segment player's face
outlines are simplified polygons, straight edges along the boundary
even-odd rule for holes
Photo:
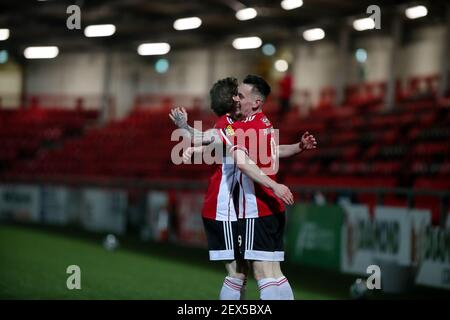
[[[233,99],[234,105],[234,109],[232,115],[235,120],[241,119],[243,115],[242,113],[239,99],[239,95],[234,95],[232,99]]]
[[[241,83],[238,87],[238,98],[240,105],[240,109],[243,115],[246,116],[250,115],[250,114],[258,109],[259,105],[259,99],[253,94],[252,90],[252,86],[247,84]]]

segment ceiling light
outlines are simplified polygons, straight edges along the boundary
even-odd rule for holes
[[[85,36],[88,37],[105,37],[110,36],[114,34],[116,30],[115,26],[111,24],[104,24],[100,25],[91,25],[86,27],[84,31]]]
[[[140,45],[139,46],[137,50],[139,55],[162,55],[167,54],[170,50],[171,46],[167,43],[144,43]]]
[[[200,18],[196,17],[189,17],[187,18],[177,19],[174,23],[173,25],[174,29],[179,30],[184,30],[195,29],[200,27],[202,23],[202,21]]]
[[[310,29],[303,32],[303,38],[307,41],[315,41],[323,39],[325,37],[325,33],[323,29],[319,28],[312,28],[314,29]]]
[[[37,46],[35,47],[29,47],[24,50],[24,56],[28,59],[49,59],[54,58],[59,54],[59,50],[58,47],[54,46]]]
[[[0,41],[3,41],[8,39],[10,34],[10,33],[9,29],[0,29]]]
[[[292,10],[300,7],[303,5],[303,1],[301,0],[283,0],[281,3],[281,7],[285,10]]]
[[[423,17],[427,15],[428,13],[428,11],[426,7],[422,5],[418,5],[420,6],[416,6],[408,8],[405,11],[405,15],[410,19],[415,19]]]
[[[276,61],[275,60],[274,66],[277,71],[282,72],[286,72],[288,69],[288,62],[286,60],[280,59]]]
[[[358,31],[361,31],[373,29],[375,28],[375,21],[371,18],[360,18],[362,19],[358,19],[354,20],[353,24],[353,28]]]
[[[259,48],[262,44],[262,40],[258,37],[245,37],[241,38],[236,38],[233,42],[232,44],[234,48],[239,50],[246,49],[252,49]]]
[[[241,21],[248,20],[255,18],[257,15],[257,11],[253,8],[244,8],[246,9],[242,9],[236,12],[236,18]]]

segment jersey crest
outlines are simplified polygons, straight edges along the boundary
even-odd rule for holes
[[[226,135],[231,136],[233,136],[235,133],[233,127],[231,125],[227,125],[227,127],[225,129]]]

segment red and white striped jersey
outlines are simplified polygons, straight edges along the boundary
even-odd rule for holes
[[[239,177],[239,170],[233,160],[223,151],[223,156],[222,163],[213,164],[213,172],[211,177],[210,177],[207,191],[202,211],[202,217],[222,221],[237,221],[237,215],[233,201],[232,193]],[[219,118],[214,127],[219,130],[223,130],[227,128],[227,126],[234,124],[233,120],[225,115]]]
[[[276,181],[276,175],[272,167],[276,157],[276,165],[278,162],[276,151],[277,145],[272,124],[262,112],[258,112],[242,121],[226,124],[225,128],[220,130],[223,142],[235,148],[245,149],[251,159],[272,179]],[[285,207],[281,200],[274,194],[272,190],[255,182],[236,168],[235,175],[239,184],[239,207],[238,218],[255,218],[285,212]]]

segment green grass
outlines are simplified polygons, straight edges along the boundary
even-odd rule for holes
[[[118,251],[110,252],[103,249],[99,236],[65,234],[60,230],[56,232],[43,228],[12,225],[0,225],[0,299],[181,299],[217,299],[225,272],[222,266],[207,261],[207,255],[194,250],[168,246],[140,245],[136,248],[125,244]],[[332,292],[328,294],[322,291],[304,287],[291,279],[296,299],[334,299],[343,297],[342,292]],[[70,275],[65,272],[69,265],[78,265],[81,269],[81,290],[68,290],[65,283]],[[256,282],[252,279],[248,282],[247,299],[259,299]]]

